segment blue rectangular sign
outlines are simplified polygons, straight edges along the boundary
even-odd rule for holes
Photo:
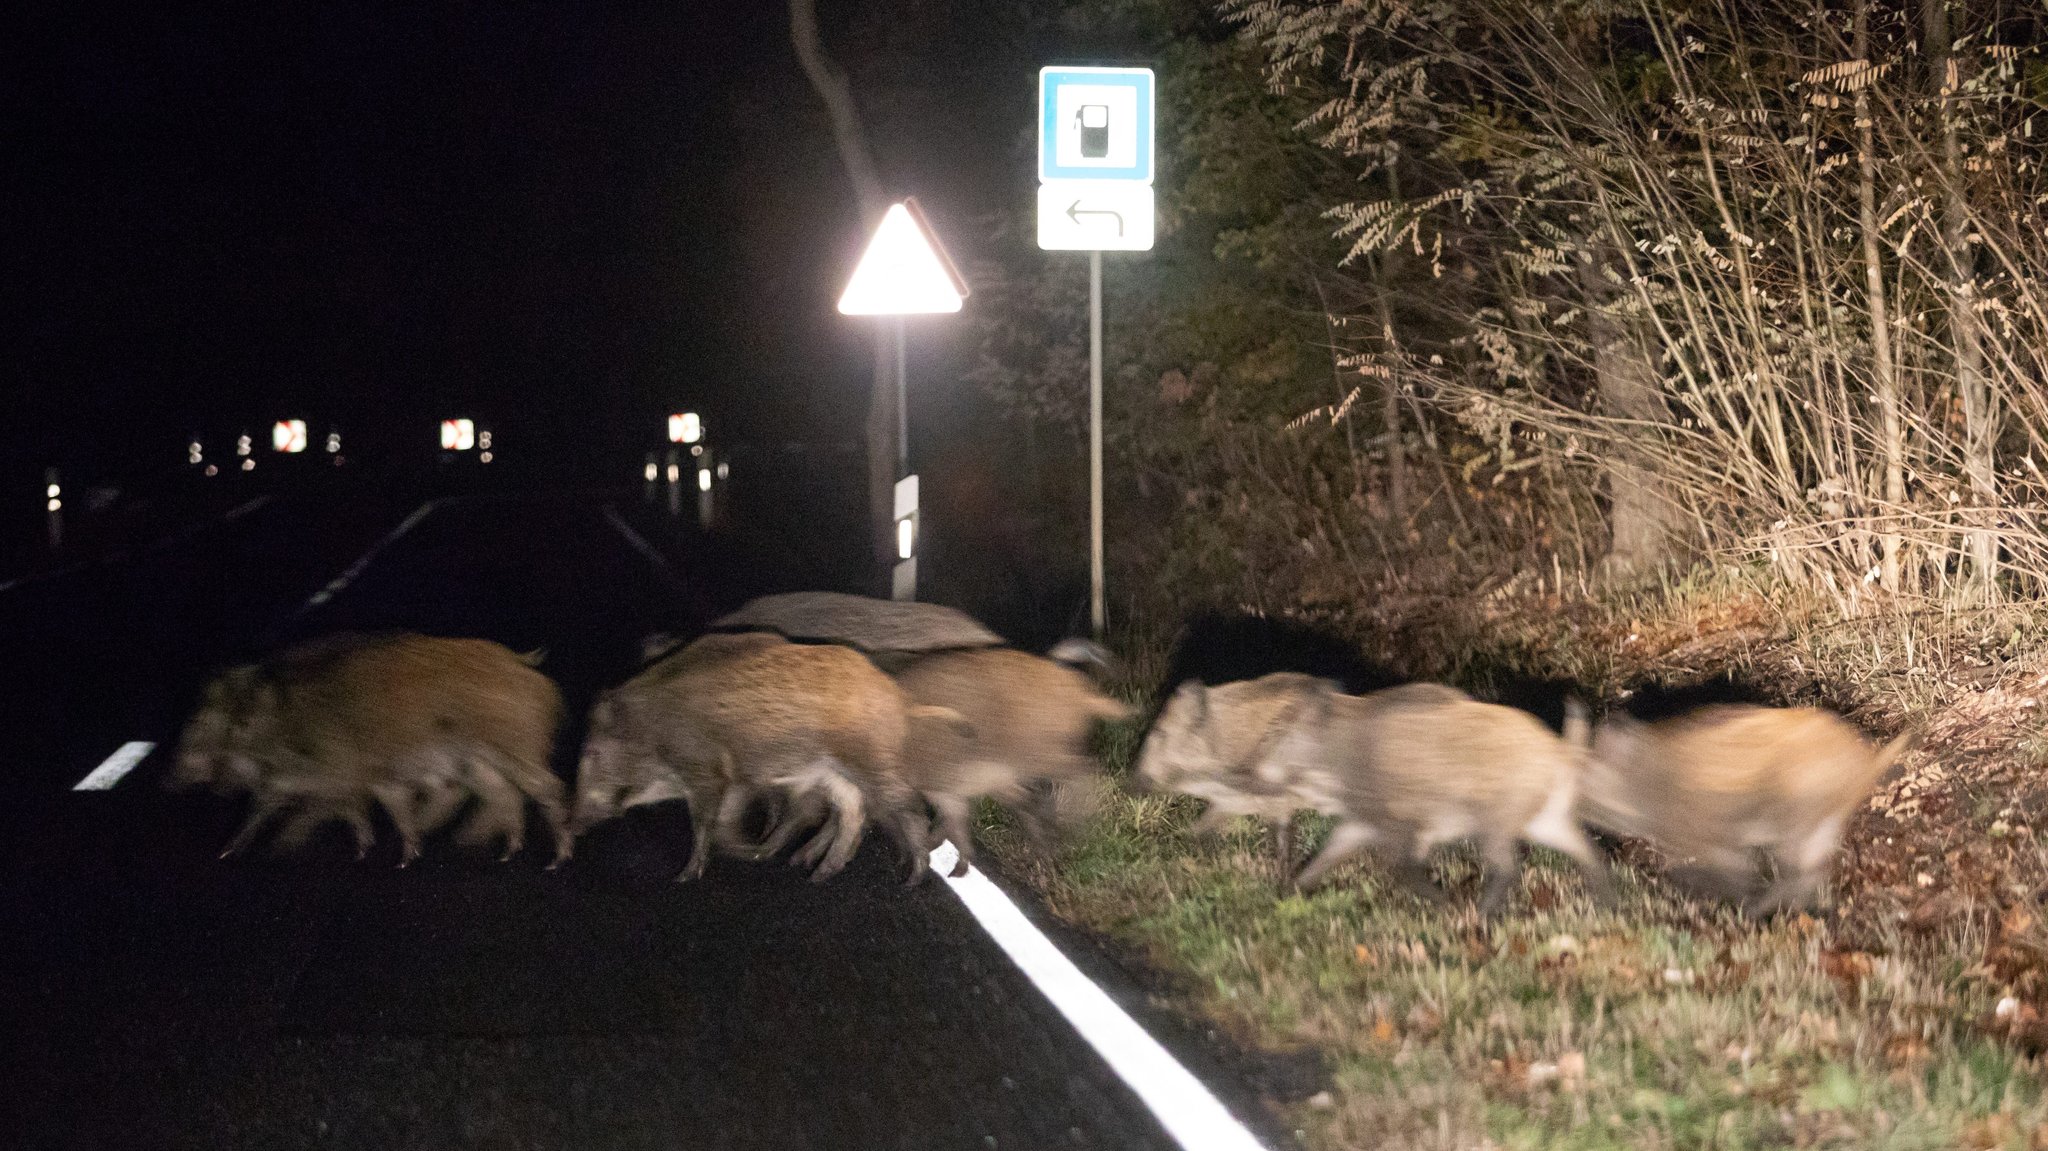
[[[1046,67],[1040,70],[1039,180],[1077,179],[1152,182],[1154,166],[1154,76],[1150,68]]]

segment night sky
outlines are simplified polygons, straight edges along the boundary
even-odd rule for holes
[[[632,451],[661,411],[698,406],[730,437],[857,437],[868,367],[857,324],[830,310],[863,237],[822,113],[793,61],[782,4],[375,4],[116,6],[87,0],[7,18],[5,240],[8,245],[0,440],[11,462],[181,460],[186,435],[216,437],[290,413],[340,425],[361,442],[404,444],[459,407],[562,459]],[[826,0],[827,34],[856,80],[893,190],[916,190],[964,262],[974,255],[976,221],[1032,179],[1009,163],[1028,117],[1035,68],[1001,19],[966,6],[903,0],[904,21],[874,20]]]

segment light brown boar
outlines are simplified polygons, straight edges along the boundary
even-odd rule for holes
[[[1583,790],[1582,815],[1588,822],[1610,832],[1647,839],[1674,856],[1691,860],[1679,874],[1714,894],[1742,899],[1751,915],[1807,906],[1826,877],[1837,845],[1856,808],[1903,753],[1917,742],[1918,732],[1907,732],[1879,748],[1834,713],[1814,708],[1776,708],[1748,705],[1714,705],[1650,724],[1616,713],[1599,724]],[[1777,871],[1774,881],[1759,894],[1755,851],[1767,853]]]
[[[1132,709],[1100,692],[1084,674],[1065,663],[1019,651],[994,648],[947,652],[924,657],[898,673],[897,682],[919,706],[946,709],[914,716],[904,758],[905,775],[938,815],[940,829],[960,850],[959,874],[964,874],[973,852],[969,813],[972,801],[983,796],[1018,806],[1032,837],[1042,845],[1049,843],[1054,819],[1054,784],[1095,776],[1100,767],[1088,749],[1095,723],[1127,720]],[[1054,652],[1081,654],[1081,649],[1064,644]]]
[[[1424,863],[1430,850],[1440,844],[1476,838],[1486,869],[1481,914],[1497,914],[1515,887],[1519,871],[1518,845],[1523,841],[1559,850],[1579,864],[1596,899],[1608,896],[1607,870],[1573,817],[1585,732],[1584,712],[1574,705],[1563,740],[1526,711],[1476,701],[1440,685],[1417,684],[1361,696],[1345,695],[1331,682],[1282,672],[1284,678],[1244,693],[1269,726],[1208,740],[1246,755],[1237,769],[1223,775],[1263,813],[1309,807],[1339,819],[1322,849],[1293,879],[1298,889],[1310,890],[1359,850],[1370,848],[1393,866],[1397,877],[1424,895],[1436,896]],[[1210,690],[1190,684],[1174,700],[1191,735],[1225,717],[1206,715]]]
[[[206,683],[199,705],[184,726],[167,787],[175,791],[203,785],[220,794],[246,793],[252,799],[249,817],[222,853],[223,858],[240,853],[278,813],[291,813],[276,843],[281,850],[301,845],[322,823],[338,820],[347,823],[355,837],[358,859],[366,855],[373,838],[369,809],[372,796],[357,782],[331,774],[274,744],[276,684],[315,675],[337,655],[380,637],[344,632],[301,643],[262,662],[229,667]],[[414,782],[422,790],[435,786],[421,774]],[[290,761],[284,771],[274,761],[282,755]]]
[[[600,696],[594,708],[579,772],[574,830],[578,833],[628,807],[680,797],[690,808],[693,836],[692,856],[678,880],[698,878],[707,866],[712,845],[738,842],[738,821],[755,794],[782,795],[799,804],[818,796],[833,819],[797,856],[798,863],[816,863],[812,879],[822,881],[842,869],[857,849],[871,809],[909,856],[913,883],[925,872],[926,822],[900,765],[912,704],[899,686],[860,654],[844,647],[773,642],[712,644],[679,669],[657,667]],[[757,857],[778,849],[798,827],[786,820],[769,844],[746,853]]]
[[[315,641],[264,665],[256,674],[231,673],[223,697],[240,690],[224,758],[239,779],[258,769],[254,808],[226,854],[243,849],[275,813],[296,807],[296,823],[281,836],[288,842],[324,818],[343,818],[356,829],[359,851],[368,845],[367,801],[372,797],[384,807],[400,835],[404,862],[416,857],[421,834],[445,821],[472,791],[481,803],[459,834],[473,843],[503,837],[506,859],[523,847],[525,801],[537,802],[555,834],[557,864],[569,855],[561,783],[547,767],[561,713],[560,692],[527,659],[489,641],[393,634]]]
[[[1233,818],[1252,816],[1273,824],[1277,867],[1284,882],[1293,874],[1293,817],[1299,809],[1318,806],[1311,799],[1256,773],[1271,747],[1326,693],[1339,690],[1333,682],[1297,672],[1280,672],[1211,687],[1192,680],[1179,687],[1146,735],[1135,771],[1137,785],[1150,791],[1184,794],[1207,800],[1207,808],[1192,830],[1202,835],[1218,834]],[[1464,693],[1436,684],[1410,684],[1367,696],[1382,701],[1466,700]]]

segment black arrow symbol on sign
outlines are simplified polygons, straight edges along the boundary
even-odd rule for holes
[[[1080,200],[1076,199],[1070,206],[1066,213],[1078,226],[1082,223],[1080,217],[1084,215],[1106,215],[1114,217],[1116,221],[1116,232],[1119,238],[1124,235],[1124,220],[1121,214],[1113,210],[1097,209],[1079,209]]]

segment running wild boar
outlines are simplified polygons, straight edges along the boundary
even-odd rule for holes
[[[1234,817],[1253,816],[1273,824],[1278,871],[1284,880],[1291,879],[1293,868],[1292,820],[1299,809],[1318,806],[1308,798],[1260,777],[1255,770],[1281,734],[1291,730],[1326,691],[1338,690],[1334,682],[1298,672],[1279,672],[1211,687],[1192,680],[1180,685],[1144,740],[1135,774],[1140,787],[1157,792],[1186,794],[1207,800],[1207,808],[1192,830],[1205,836],[1219,833]],[[1457,690],[1433,684],[1410,684],[1365,698],[1468,700]]]
[[[1345,695],[1331,682],[1288,673],[1248,682],[1259,687],[1233,692],[1215,707],[1209,697],[1241,686],[1184,685],[1161,718],[1158,757],[1169,759],[1178,747],[1227,749],[1202,776],[1224,781],[1224,802],[1278,819],[1307,806],[1339,820],[1319,854],[1294,877],[1296,887],[1309,890],[1360,849],[1371,848],[1394,866],[1397,877],[1426,897],[1438,895],[1424,867],[1428,851],[1440,844],[1475,837],[1487,871],[1481,913],[1497,914],[1517,885],[1520,841],[1555,848],[1579,864],[1591,893],[1604,900],[1610,888],[1605,866],[1573,818],[1586,730],[1583,710],[1573,705],[1563,740],[1526,711],[1476,701],[1439,685],[1416,684],[1361,696]],[[1154,762],[1149,744],[1140,770],[1150,781],[1198,795],[1185,768]],[[1266,726],[1229,733],[1226,726],[1262,718]]]
[[[913,706],[897,684],[856,651],[840,647],[717,637],[718,642],[688,648],[599,697],[592,713],[578,778],[574,829],[577,834],[631,806],[679,797],[689,804],[693,835],[692,855],[679,881],[702,875],[714,842],[727,849],[739,845],[738,821],[754,796],[783,796],[793,803],[821,800],[834,817],[796,856],[795,862],[814,865],[813,880],[823,881],[843,868],[857,849],[871,811],[909,855],[913,883],[926,871],[927,822],[899,764]],[[758,858],[779,850],[800,827],[785,819],[768,844],[741,853]]]
[[[280,841],[289,845],[327,817],[345,819],[356,831],[359,853],[368,847],[368,801],[381,803],[400,835],[404,861],[416,857],[421,836],[448,819],[472,792],[482,801],[458,835],[468,842],[504,839],[507,859],[523,846],[525,801],[537,802],[555,833],[557,864],[569,854],[562,786],[547,766],[561,714],[560,692],[528,659],[490,641],[391,635],[334,637],[310,642],[256,667],[232,669],[216,681],[187,731],[178,769],[179,783],[213,782],[252,791],[251,815],[225,854],[241,851],[278,812],[296,809]]]
[[[1074,664],[1105,665],[1107,657],[1099,647],[1082,641],[1065,641],[1048,658],[1000,648],[946,652],[924,657],[898,673],[897,682],[919,706],[945,710],[920,712],[912,723],[903,763],[909,782],[937,812],[941,831],[960,849],[959,875],[973,856],[970,803],[981,796],[1017,806],[1029,833],[1042,847],[1050,842],[1055,814],[1054,784],[1093,777],[1100,769],[1088,746],[1095,724],[1130,719],[1132,709],[1100,692]]]
[[[1650,724],[1617,712],[1598,726],[1582,800],[1582,817],[1605,831],[1648,839],[1673,856],[1693,861],[1680,867],[1680,875],[1713,894],[1742,899],[1747,913],[1760,914],[1809,905],[1828,872],[1834,851],[1855,809],[1919,735],[1911,730],[1879,748],[1834,713],[1814,708],[1776,708],[1748,705],[1714,705]],[[1760,894],[1755,850],[1766,852],[1775,866],[1776,879]]]

